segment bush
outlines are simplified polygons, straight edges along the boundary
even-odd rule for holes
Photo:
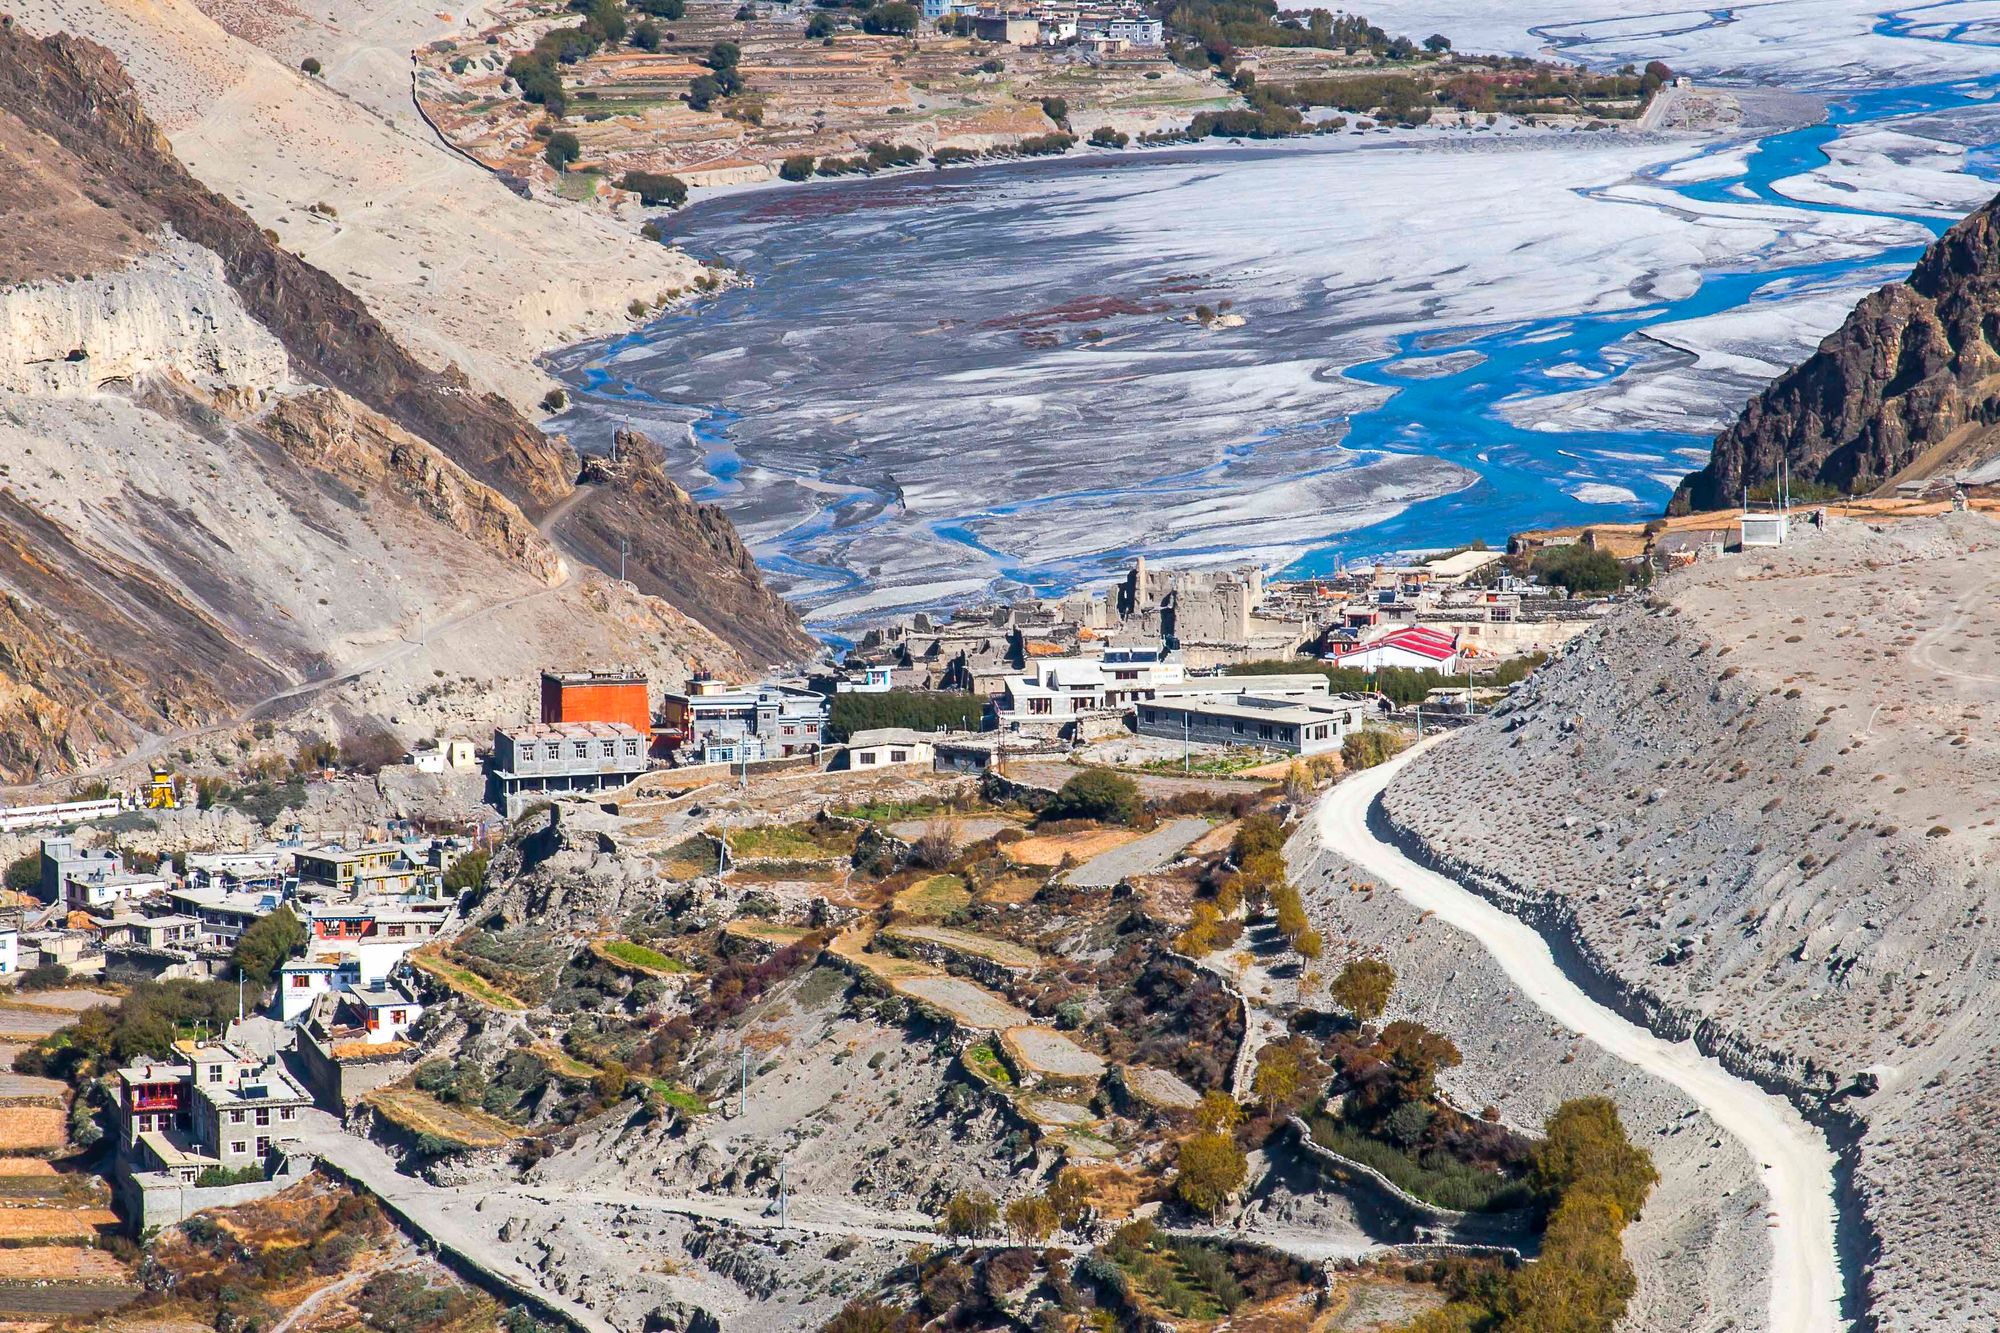
[[[1545,583],[1564,588],[1572,593],[1608,593],[1622,588],[1627,581],[1626,567],[1615,557],[1606,552],[1577,545],[1547,547],[1535,554],[1530,567]]]
[[[978,160],[981,155],[977,150],[954,146],[943,146],[933,152],[930,159],[934,165],[941,167],[968,163]]]
[[[559,172],[565,172],[580,156],[580,143],[576,135],[567,131],[558,131],[551,135],[545,146],[543,155],[548,164]]]
[[[797,154],[785,158],[780,165],[779,174],[781,179],[794,182],[807,180],[813,175],[815,160],[812,154]]]
[[[691,110],[704,111],[709,109],[716,98],[723,95],[722,85],[713,75],[701,75],[690,81],[689,91],[685,96],[686,103]]]
[[[40,965],[21,971],[17,981],[17,990],[23,992],[56,989],[69,985],[71,977],[68,967],[58,963]]]
[[[1107,125],[1094,128],[1087,141],[1094,147],[1123,149],[1129,142],[1129,136]]]
[[[838,26],[833,16],[823,10],[813,14],[808,20],[805,29],[805,36],[809,39],[817,40],[830,38]]]
[[[1391,758],[1404,747],[1404,738],[1400,732],[1382,728],[1366,727],[1359,731],[1349,733],[1343,740],[1341,754],[1343,764],[1350,770],[1356,771],[1373,767]]]
[[[1060,128],[1066,129],[1069,115],[1066,99],[1058,96],[1051,96],[1040,99],[1040,107],[1046,117]]]
[[[491,854],[482,848],[465,854],[457,859],[445,872],[442,878],[443,887],[449,893],[455,895],[470,892],[477,894],[482,893],[486,886]]]
[[[301,61],[300,70],[309,77],[319,77],[322,73],[323,67],[321,61],[315,57],[308,56]]]
[[[990,1233],[999,1219],[999,1210],[992,1196],[983,1191],[960,1192],[948,1202],[944,1217],[944,1228],[947,1234],[957,1237],[980,1237]]]
[[[1040,813],[1039,819],[1048,822],[1072,819],[1090,819],[1123,825],[1132,823],[1142,809],[1139,791],[1132,779],[1122,774],[1103,769],[1088,769],[1068,779]]]
[[[197,1176],[194,1183],[199,1188],[222,1187],[263,1181],[266,1177],[261,1165],[250,1165],[236,1169],[231,1169],[219,1166],[211,1166],[203,1169]]]
[[[641,12],[652,17],[673,21],[684,18],[686,10],[685,0],[633,0],[633,6]]]
[[[1247,1158],[1234,1139],[1219,1133],[1205,1132],[1195,1134],[1182,1141],[1178,1148],[1173,1189],[1176,1198],[1198,1213],[1213,1217],[1226,1206],[1229,1198],[1247,1179]]]
[[[920,18],[918,10],[904,0],[886,0],[872,8],[863,16],[863,30],[871,34],[907,36],[916,32]]]
[[[38,889],[41,881],[41,855],[39,850],[30,850],[7,864],[4,874],[4,887],[17,892],[29,892]]]
[[[642,205],[650,207],[663,206],[675,209],[685,204],[688,197],[688,187],[682,179],[672,174],[643,171],[627,172],[620,182],[620,188],[639,194]]]

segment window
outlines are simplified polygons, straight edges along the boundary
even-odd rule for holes
[[[245,1141],[231,1141],[229,1150],[232,1155],[241,1155],[246,1152],[247,1146]]]
[[[240,1109],[234,1109],[229,1112],[230,1123],[242,1123],[244,1118],[244,1112]]]
[[[281,1107],[279,1113],[281,1121],[291,1121],[294,1116],[294,1108],[290,1106]]]
[[[582,741],[573,742],[573,754],[575,758],[583,759],[588,757],[588,742]]]
[[[217,1083],[221,1081],[222,1077],[222,1065],[211,1065],[208,1070],[208,1081],[211,1083]]]
[[[268,1136],[259,1136],[256,1140],[256,1153],[261,1158],[269,1153],[271,1140]]]
[[[311,975],[304,973],[293,974],[290,983],[291,987],[295,989],[308,988],[311,983]]]
[[[859,766],[873,766],[876,762],[876,754],[872,751],[861,751],[858,757]]]
[[[627,756],[636,756],[638,753],[638,743],[637,739],[628,738],[624,742],[624,751]]]
[[[1036,697],[1028,700],[1028,710],[1031,715],[1049,715],[1052,711],[1052,699]]]
[[[782,726],[782,734],[786,736],[792,736],[796,734],[796,726],[789,724]]]
[[[396,1009],[391,1011],[391,1020],[392,1024],[399,1025],[404,1024],[407,1020],[407,1011],[403,1009]]]
[[[890,753],[890,762],[895,763],[904,763],[908,761],[909,755],[909,751],[902,749],[893,749]]]
[[[545,757],[551,760],[559,758],[560,754],[560,743],[552,741],[545,744]]]
[[[406,932],[406,927],[402,924],[390,924],[385,927],[385,935],[388,937],[403,937]]]
[[[616,742],[612,740],[605,740],[601,746],[601,753],[604,758],[615,758],[617,750]]]
[[[270,1123],[270,1109],[266,1107],[258,1107],[255,1113],[255,1124],[260,1127],[268,1127]]]

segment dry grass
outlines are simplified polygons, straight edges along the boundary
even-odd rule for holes
[[[49,1207],[0,1207],[0,1247],[64,1240],[87,1240],[102,1232],[116,1229],[120,1222],[115,1213],[103,1208],[70,1209]]]
[[[783,926],[757,918],[742,918],[726,923],[725,933],[782,947],[799,942],[812,932],[802,927]]]
[[[0,1152],[15,1153],[33,1153],[59,1150],[66,1145],[65,1117],[61,1108],[40,1106],[0,1107]]]
[[[0,1282],[35,1281],[122,1281],[128,1276],[123,1265],[107,1251],[86,1247],[49,1246],[0,1249]]]
[[[449,988],[487,1007],[512,1011],[522,1011],[529,1007],[525,1003],[473,972],[426,948],[412,951],[407,957],[411,965],[440,981]]]
[[[1129,829],[1105,828],[1029,837],[1006,845],[1003,849],[1005,856],[1016,864],[1051,868],[1060,865],[1066,857],[1080,863],[1137,839],[1141,835]]]
[[[415,1088],[389,1087],[370,1093],[364,1100],[389,1121],[412,1133],[425,1134],[473,1149],[497,1148],[511,1142],[516,1132],[512,1126],[490,1115],[468,1108],[447,1106]]]
[[[971,895],[962,878],[952,874],[938,874],[916,883],[896,893],[893,900],[896,910],[918,917],[934,918],[947,917],[970,905]]]
[[[1042,965],[1042,957],[1032,950],[1010,942],[975,933],[926,924],[903,924],[889,927],[881,933],[885,939],[933,945],[955,953],[983,959],[1013,970],[1031,970]]]
[[[57,1173],[53,1165],[44,1159],[34,1158],[0,1158],[0,1177],[55,1177]]]

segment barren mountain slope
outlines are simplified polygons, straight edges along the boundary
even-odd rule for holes
[[[1672,577],[1536,675],[1504,712],[1421,760],[1384,797],[1390,820],[1497,892],[1519,893],[1516,909],[1578,943],[1584,957],[1672,1031],[1689,1031],[1735,1066],[1856,1118],[1855,1170],[1861,1217],[1881,1248],[1859,1286],[1881,1329],[1990,1328],[2000,1310],[2000,1134],[1993,1113],[1995,985],[2000,981],[2000,925],[1991,912],[2000,799],[1991,779],[2000,750],[1991,722],[2000,704],[2000,585],[1993,579],[2000,529],[1980,515],[1962,514],[1875,531],[1855,522],[1803,533],[1788,549],[1711,563]]]
[[[638,238],[636,225],[553,203],[520,199],[492,175],[441,145],[408,101],[409,53],[425,27],[450,29],[429,8],[392,5],[343,25],[274,7],[254,17],[248,7],[208,6],[281,53],[275,57],[184,0],[10,0],[16,20],[38,35],[71,32],[107,45],[128,70],[144,107],[197,177],[247,210],[288,249],[344,281],[434,370],[455,363],[479,388],[504,393],[517,408],[531,407],[551,383],[532,358],[550,346],[629,325],[628,305],[688,290],[703,269],[687,256]],[[297,47],[328,63],[324,81],[299,73]],[[402,71],[401,106],[392,95],[391,69]]]
[[[0,258],[12,285],[0,291],[0,579],[7,595],[0,645],[0,776],[15,780],[96,766],[235,718],[342,702],[342,713],[396,717],[408,736],[515,715],[492,706],[538,665],[585,660],[647,662],[669,680],[696,664],[741,668],[730,638],[770,660],[803,645],[795,617],[765,589],[720,516],[673,491],[634,505],[630,517],[676,554],[676,575],[706,589],[721,638],[664,603],[567,564],[529,518],[572,495],[579,461],[564,443],[536,432],[504,401],[416,363],[336,280],[272,245],[242,212],[191,180],[137,106],[109,54],[76,38],[32,39],[17,25],[0,23],[0,115],[10,173],[0,199],[10,224]],[[54,206],[38,211],[25,191],[41,191]]]
[[[1672,501],[1674,513],[1720,508],[1736,501],[1742,488],[1770,484],[1787,462],[1794,481],[1814,481],[1846,491],[1865,492],[1903,476],[1924,477],[1976,466],[2000,454],[2000,338],[1995,332],[2000,298],[2000,198],[1966,217],[1929,248],[1905,282],[1887,285],[1866,297],[1814,355],[1752,399],[1735,425],[1715,440],[1708,465],[1683,480]]]

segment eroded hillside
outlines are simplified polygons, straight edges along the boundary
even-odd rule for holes
[[[347,716],[403,717],[405,731],[493,720],[492,690],[514,689],[549,660],[641,660],[669,679],[695,665],[782,658],[806,646],[794,616],[764,587],[724,519],[665,483],[627,501],[622,514],[672,555],[673,586],[703,590],[698,623],[674,607],[669,579],[635,570],[636,592],[552,545],[533,520],[576,498],[580,462],[564,441],[537,432],[503,399],[420,363],[337,280],[276,245],[243,211],[195,181],[172,154],[107,51],[73,37],[37,40],[11,22],[0,27],[0,103],[12,172],[0,203],[7,210],[6,291],[0,291],[0,579],[6,590],[3,775],[16,781],[90,768],[250,714],[338,703]],[[416,701],[449,677],[462,716],[431,716]]]
[[[1962,514],[1872,528],[1854,521],[1804,532],[1782,551],[1714,562],[1674,576],[1534,676],[1492,720],[1424,756],[1384,797],[1390,819],[1564,937],[1670,1029],[1689,1031],[1736,1066],[1856,1118],[1855,1168],[1862,1221],[1880,1245],[1862,1292],[1883,1329],[1991,1327],[2000,1299],[2000,1246],[1988,1219],[2000,1197],[1991,1086],[1998,1060],[1990,1013],[2000,970],[2000,925],[1992,916],[1996,835],[1994,711],[2000,706],[1999,594],[1991,574],[2000,529],[1982,515]]]

